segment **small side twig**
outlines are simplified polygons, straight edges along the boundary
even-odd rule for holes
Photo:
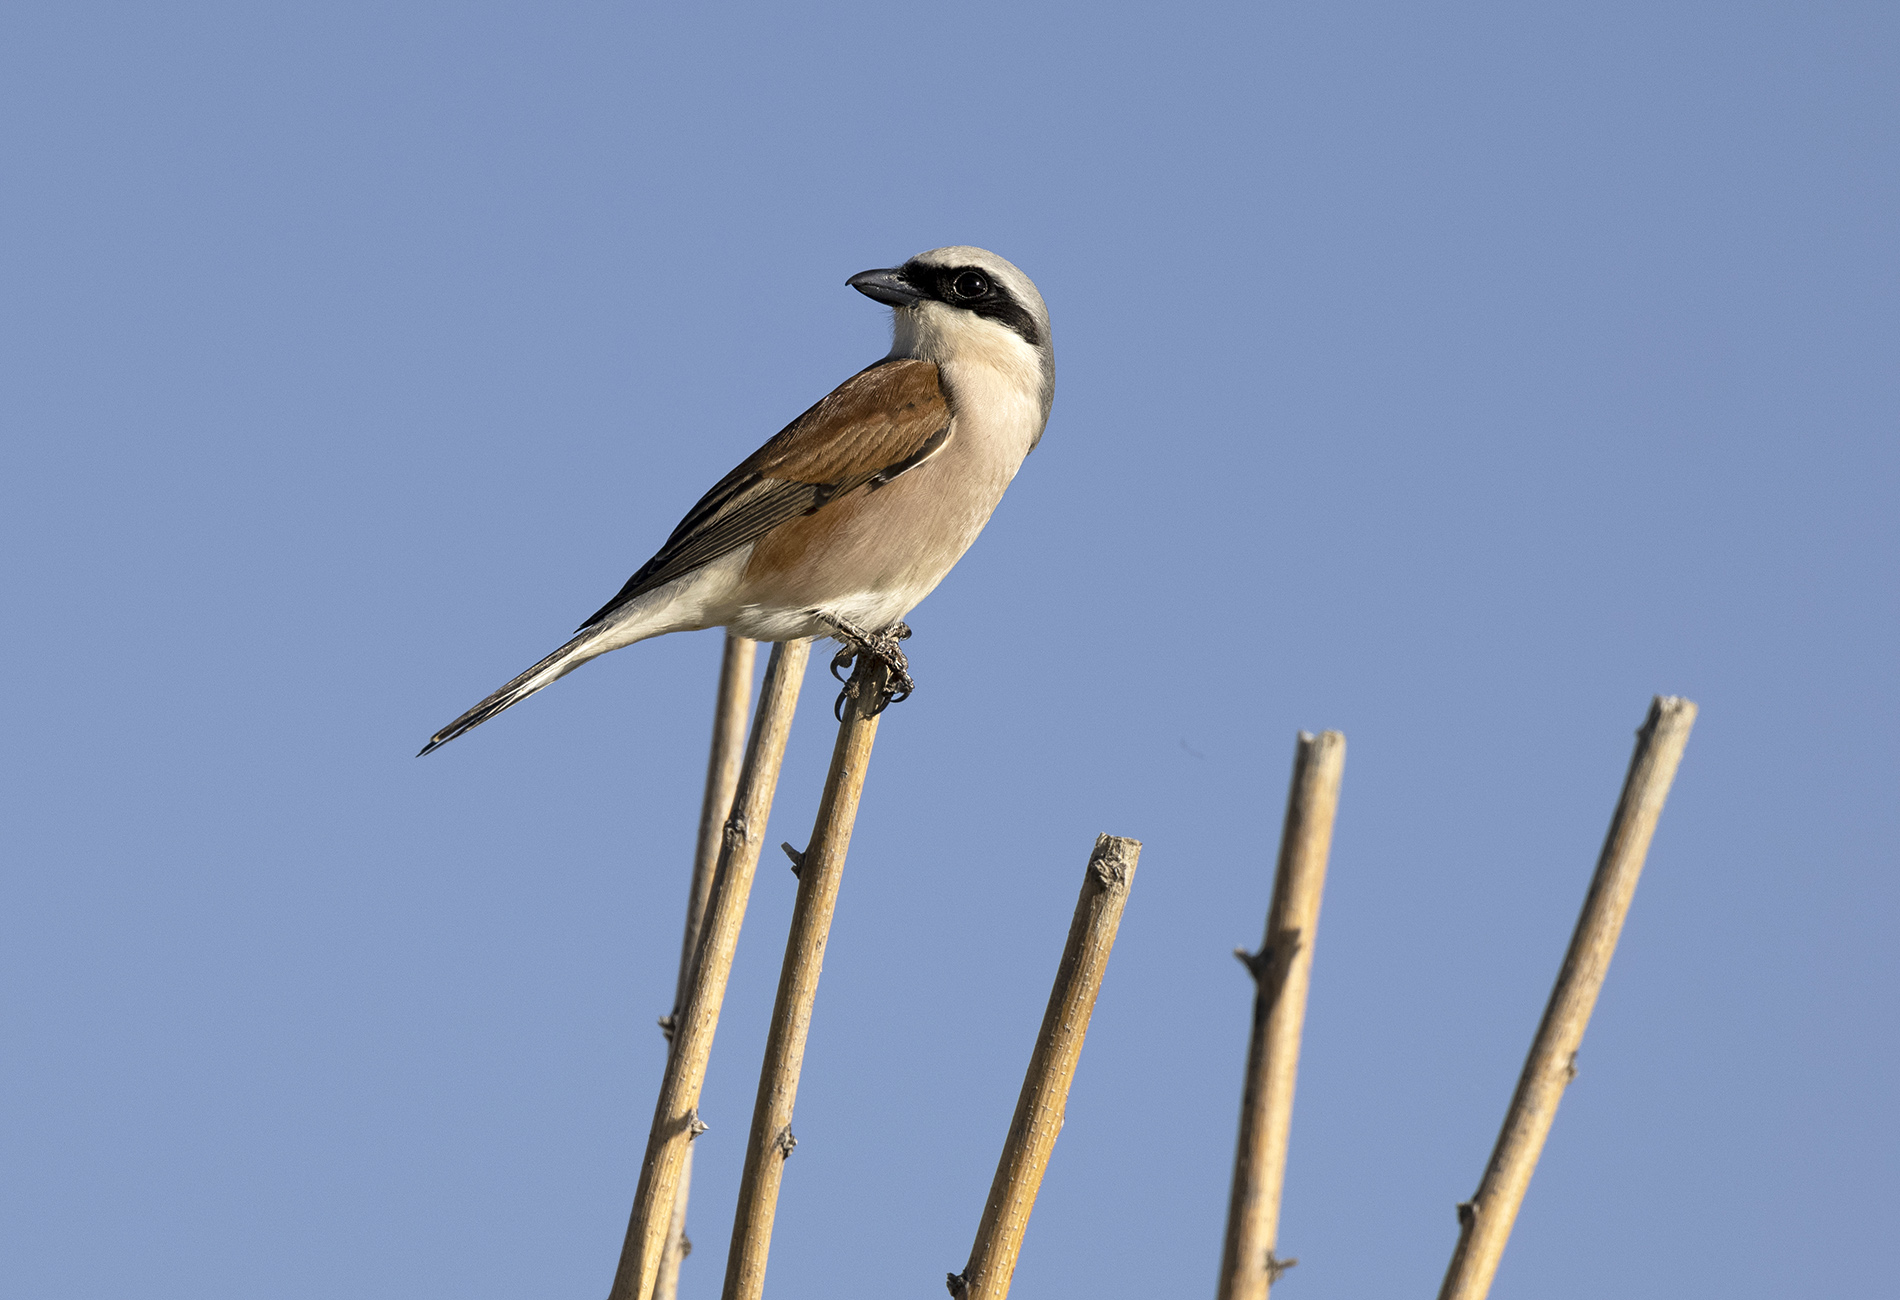
[[[1030,1214],[1064,1117],[1068,1093],[1139,856],[1140,841],[1103,834],[1099,836],[1087,869],[1072,924],[1016,1109],[965,1270],[946,1279],[952,1294],[965,1300],[1000,1300],[1007,1296]]]
[[[1274,1256],[1299,1055],[1316,931],[1345,755],[1345,737],[1329,730],[1316,737],[1303,731],[1298,737],[1277,866],[1262,945],[1257,953],[1235,952],[1255,980],[1256,991],[1226,1234],[1217,1295],[1220,1300],[1264,1300],[1278,1276],[1297,1262]]]
[[[790,1127],[822,964],[862,790],[879,723],[879,707],[890,676],[886,664],[867,654],[860,654],[849,690],[811,838],[803,853],[784,845],[798,879],[798,890],[758,1088],[739,1195],[723,1293],[724,1300],[760,1300],[784,1166],[797,1142]]]
[[[626,1238],[609,1300],[649,1300],[654,1294],[688,1143],[705,1127],[698,1121],[697,1108],[718,1018],[809,653],[808,640],[774,645],[730,818],[721,837],[719,860],[704,915],[688,993],[673,1027],[673,1037]]]
[[[1477,1193],[1457,1208],[1461,1232],[1440,1291],[1440,1300],[1482,1300],[1487,1295],[1563,1093],[1575,1074],[1574,1061],[1623,926],[1653,835],[1697,713],[1697,705],[1680,697],[1656,697],[1639,732],[1627,776],[1573,936]]]
[[[674,1003],[662,1026],[670,1042],[688,991],[704,912],[718,862],[724,825],[729,818],[740,774],[756,655],[756,643],[728,631],[724,639],[707,773],[689,893]],[[692,1171],[692,1147],[688,1145],[676,1192],[654,1300],[676,1300],[680,1265],[692,1247],[684,1231]]]

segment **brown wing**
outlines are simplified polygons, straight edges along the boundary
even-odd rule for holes
[[[592,627],[638,596],[752,542],[784,522],[811,513],[852,491],[886,482],[931,457],[949,437],[950,414],[935,363],[912,359],[882,360],[851,378],[799,417],[715,485],[682,520],[658,552],[630,578],[617,596],[581,626]]]

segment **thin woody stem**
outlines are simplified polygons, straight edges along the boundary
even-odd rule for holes
[[[812,835],[803,853],[792,852],[799,885],[754,1108],[723,1292],[724,1300],[760,1300],[784,1166],[795,1144],[791,1124],[816,993],[848,848],[879,723],[879,708],[891,677],[887,663],[861,652],[854,671]]]
[[[687,994],[703,916],[717,867],[724,826],[730,815],[745,746],[747,717],[756,656],[756,643],[729,631],[725,634],[705,787],[683,935],[674,1006],[661,1023],[670,1043],[672,1030]],[[691,1179],[692,1149],[689,1143],[670,1220],[655,1300],[675,1300],[681,1263],[691,1248],[684,1231]]]
[[[1139,841],[1102,834],[1090,858],[1069,935],[1011,1125],[965,1270],[947,1277],[951,1294],[961,1300],[1002,1300],[1008,1293],[1030,1215],[1065,1115],[1067,1097],[1140,852]]]
[[[1656,697],[1639,732],[1627,776],[1573,936],[1477,1193],[1458,1207],[1461,1233],[1440,1291],[1440,1300],[1485,1300],[1563,1094],[1575,1074],[1574,1062],[1622,929],[1653,835],[1697,713],[1697,705],[1680,697]]]
[[[1236,952],[1255,979],[1256,993],[1225,1242],[1217,1295],[1220,1300],[1264,1300],[1277,1276],[1296,1261],[1281,1261],[1274,1255],[1302,1031],[1318,920],[1346,749],[1344,735],[1330,731],[1298,736],[1280,851],[1262,946],[1257,953]]]
[[[719,861],[705,913],[687,998],[677,1019],[627,1234],[609,1300],[652,1300],[689,1142],[705,1128],[696,1114],[707,1064],[809,652],[808,640],[774,645],[731,815],[726,824]]]

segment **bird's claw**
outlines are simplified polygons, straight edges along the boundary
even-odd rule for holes
[[[848,681],[848,673],[840,670],[848,670],[855,661],[857,650],[853,644],[845,643],[831,660],[830,670],[835,679],[844,682]]]
[[[855,673],[849,676],[841,670],[854,666],[864,654],[883,664],[888,671],[888,683],[864,714],[874,718],[891,704],[908,698],[915,688],[915,682],[908,671],[908,661],[899,644],[913,634],[907,625],[900,622],[881,632],[871,632],[837,617],[819,614],[820,618],[835,629],[835,634],[844,643],[829,665],[833,676],[845,684],[834,705],[834,715],[842,722],[846,700],[857,698],[860,682]]]

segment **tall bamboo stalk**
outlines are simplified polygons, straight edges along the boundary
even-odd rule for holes
[[[1140,841],[1103,834],[1099,836],[1089,862],[1070,931],[1016,1109],[966,1268],[946,1279],[952,1295],[962,1300],[1001,1300],[1007,1296],[1034,1201],[1064,1119],[1067,1096],[1139,856]]]
[[[1224,1250],[1217,1294],[1220,1300],[1265,1300],[1278,1274],[1297,1261],[1280,1261],[1274,1255],[1297,1070],[1316,931],[1346,748],[1341,732],[1298,735],[1275,879],[1262,944],[1258,953],[1236,952],[1255,980],[1256,993]]]
[[[1655,829],[1697,713],[1697,705],[1680,697],[1656,697],[1639,732],[1627,776],[1573,936],[1477,1194],[1459,1206],[1460,1236],[1441,1289],[1440,1300],[1482,1300],[1487,1295],[1563,1093],[1575,1073],[1575,1058],[1614,952]]]
[[[704,912],[718,862],[723,828],[729,817],[740,773],[756,654],[756,642],[729,632],[725,634],[704,794],[685,921],[675,999],[671,1011],[660,1023],[670,1045],[673,1028],[687,995]],[[656,1300],[676,1300],[679,1268],[691,1245],[684,1232],[694,1153],[689,1143],[670,1220],[656,1292]]]
[[[798,890],[755,1103],[724,1286],[723,1300],[760,1300],[784,1165],[795,1145],[791,1122],[823,958],[837,901],[846,855],[879,722],[877,708],[889,678],[887,666],[868,655],[860,655],[846,702],[811,838],[802,855],[792,850],[798,875]]]
[[[704,1129],[696,1114],[706,1068],[809,651],[808,640],[775,644],[761,691],[760,702],[704,916],[688,995],[678,1016],[627,1234],[609,1300],[652,1300],[689,1142]]]

